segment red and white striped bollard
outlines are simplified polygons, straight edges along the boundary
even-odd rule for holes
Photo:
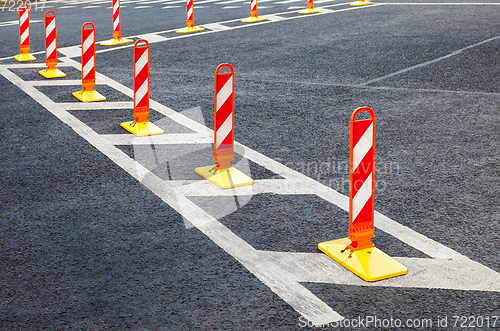
[[[130,122],[125,122],[121,123],[121,126],[128,131],[138,136],[146,136],[159,134],[163,134],[165,132],[148,120],[149,112],[149,71],[150,53],[149,44],[146,40],[142,39],[135,42],[134,47],[134,67],[133,71],[134,75],[133,90],[134,114],[135,120]],[[145,43],[145,46],[139,46],[140,43]]]
[[[375,115],[372,109],[368,107],[360,107],[353,112],[350,123],[350,166],[349,215],[349,237],[347,238],[320,243],[317,248],[366,281],[374,281],[406,274],[408,269],[403,265],[374,246],[371,240],[374,236],[374,200],[375,178],[375,128],[376,124]],[[362,120],[356,120],[357,115],[362,112],[368,112],[371,118]]]
[[[103,101],[107,99],[94,89],[95,85],[95,27],[93,23],[88,22],[83,24],[82,29],[82,55],[81,59],[82,65],[82,85],[84,90],[78,92],[74,92],[73,95],[82,102]],[[92,28],[85,28],[88,24]]]
[[[186,0],[186,16],[187,26],[184,28],[175,31],[178,33],[189,33],[194,32],[201,31],[205,30],[205,28],[197,27],[194,26],[194,5],[193,0]]]
[[[25,3],[21,3],[18,8],[19,26],[19,31],[20,49],[21,53],[13,57],[20,62],[30,61],[34,61],[37,59],[32,55],[30,53],[30,36],[29,13],[29,8]]]
[[[314,7],[313,0],[307,0],[307,9],[299,11],[298,13],[301,14],[309,14],[321,12],[323,10],[318,9],[314,9]]]
[[[363,107],[357,109],[351,116],[351,132],[350,179],[350,204],[349,237],[352,241],[349,248],[353,250],[358,250],[375,246],[370,242],[374,235],[374,208],[375,168],[375,116],[372,109],[367,107]],[[365,120],[356,120],[356,115],[364,111],[368,112],[372,118]]]
[[[56,15],[54,11],[46,12],[44,17],[45,33],[45,60],[47,68],[38,72],[45,78],[51,78],[66,77],[65,73],[56,68],[57,62],[57,28]]]
[[[214,136],[214,158],[217,165],[196,168],[195,171],[215,184],[222,188],[228,188],[253,184],[254,182],[251,178],[234,168],[231,163],[234,158],[234,68],[229,64],[222,64],[217,67],[215,74],[214,122],[215,127]],[[228,73],[220,73],[221,68],[227,68],[231,71]]]
[[[112,10],[113,26],[113,39],[100,43],[101,46],[111,46],[124,44],[133,42],[133,40],[121,38],[121,31],[120,8],[120,0],[113,0]]]
[[[263,17],[258,17],[257,12],[257,0],[251,0],[251,16],[248,18],[242,20],[241,22],[245,23],[249,23],[267,20],[267,18]]]

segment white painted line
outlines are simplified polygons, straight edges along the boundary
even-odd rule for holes
[[[105,102],[87,103],[78,102],[70,103],[57,103],[58,106],[65,110],[87,110],[108,109],[128,109],[133,110],[133,101],[127,102],[109,102],[103,101]]]
[[[280,1],[274,3],[276,4],[287,4],[297,2],[303,2],[303,0],[286,0],[284,1]]]
[[[314,5],[320,4],[323,3],[334,2],[338,0],[314,0]]]
[[[281,21],[286,19],[286,18],[276,15],[270,14],[266,14],[265,17],[266,18],[271,21]]]
[[[370,80],[359,85],[361,86],[368,85],[395,76],[432,64],[452,57],[460,54],[466,50],[488,43],[496,40],[500,38],[500,35],[495,37],[484,40],[480,42],[463,48],[455,51],[444,56],[412,66],[395,72],[375,79]]]
[[[220,31],[227,30],[231,29],[231,28],[218,23],[212,23],[208,24],[205,24],[201,26],[211,30],[216,31]]]
[[[203,1],[197,1],[197,4],[200,4],[211,3],[219,1],[220,0],[205,0]]]
[[[145,34],[141,35],[135,36],[140,39],[145,39],[150,43],[154,43],[164,41],[168,39],[164,37],[157,34]]]
[[[161,8],[163,9],[178,8],[181,8],[181,6],[166,6],[164,7]]]
[[[220,188],[208,181],[204,180],[186,183],[181,181],[177,188],[178,192],[186,196],[253,196],[257,194],[270,193],[285,195],[297,195],[297,192],[304,195],[309,194],[309,195],[314,194],[314,190],[311,188],[306,188],[302,191],[302,183],[299,181],[295,181],[287,179],[267,179],[263,180],[255,180],[253,185],[240,187],[236,190],[225,190]]]
[[[0,22],[0,27],[11,26],[18,26],[19,24],[19,20],[14,20],[12,21]],[[43,21],[37,20],[30,19],[30,24],[34,23],[38,23]]]
[[[222,9],[233,9],[240,8],[243,6],[226,6],[222,7]]]
[[[137,6],[132,9],[139,9],[150,8],[153,6]]]
[[[82,85],[82,81],[80,80],[54,80],[53,79],[49,80],[32,81],[26,82],[34,86],[67,86]]]
[[[245,2],[248,0],[229,0],[227,1],[219,2],[215,3],[220,5],[229,4],[241,2]]]
[[[81,57],[82,53],[81,48],[80,46],[69,46],[71,47],[66,47],[58,48],[58,52],[59,52],[67,57],[71,57],[69,58],[76,57]]]
[[[36,68],[42,68],[42,69],[47,67],[45,63],[14,63],[12,64],[5,65],[9,67],[7,68],[14,69],[26,69],[31,68],[29,69]]]
[[[164,144],[210,144],[214,141],[210,137],[195,133],[164,134],[144,137],[138,137],[130,133],[125,134],[115,134],[101,135],[105,138],[110,142],[115,145],[149,145],[153,144],[157,145]]]
[[[82,9],[89,9],[96,8],[100,8],[100,6],[95,6],[91,5],[91,6],[82,7]]]
[[[375,282],[366,282],[361,279],[326,255],[321,253],[296,253],[260,251],[262,255],[268,256],[275,263],[295,276],[298,282],[308,282],[341,284],[363,286],[397,287],[404,288],[427,288],[500,292],[500,274],[476,262],[469,260],[456,260],[396,257],[395,259],[408,267],[408,275],[397,277]]]

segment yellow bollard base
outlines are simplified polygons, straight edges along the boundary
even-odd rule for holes
[[[157,126],[150,122],[138,122],[132,121],[130,122],[124,122],[120,124],[123,128],[137,136],[148,136],[162,134],[165,132]]]
[[[368,5],[372,4],[372,2],[364,1],[357,1],[359,2],[351,3],[350,6],[359,6]]]
[[[246,23],[252,23],[266,20],[268,19],[264,17],[260,17],[256,16],[258,17],[251,17],[241,20],[241,22]]]
[[[186,27],[178,30],[176,30],[176,33],[188,33],[201,31],[205,30],[205,28],[197,27]]]
[[[100,43],[101,46],[111,46],[120,45],[133,42],[133,40],[127,39],[118,38],[114,38]]]
[[[72,95],[76,97],[79,100],[83,102],[88,102],[103,101],[107,99],[98,92],[94,90],[90,91],[86,91],[82,90],[77,92],[72,93]]]
[[[254,180],[249,177],[240,171],[234,168],[234,167],[226,169],[219,169],[217,170],[215,165],[210,166],[202,167],[194,169],[196,170],[194,171],[211,182],[224,189],[250,185],[254,184]]]
[[[34,61],[37,59],[34,56],[29,53],[23,53],[19,54],[14,56],[14,57],[17,61],[21,62],[30,61]]]
[[[310,14],[317,13],[323,11],[320,9],[316,9],[312,8],[314,9],[307,9],[297,12],[300,14]]]
[[[348,249],[341,253],[352,241],[347,238],[325,242],[318,244],[318,248],[343,266],[366,281],[375,281],[389,278],[406,274],[408,270],[405,266],[375,247],[354,251],[350,257],[351,251]]]
[[[46,68],[46,69],[39,71],[39,74],[48,79],[54,78],[65,77],[66,77],[66,74],[58,69],[57,68],[53,69],[50,69]]]

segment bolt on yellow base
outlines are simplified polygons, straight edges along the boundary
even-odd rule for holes
[[[85,90],[81,90],[83,91],[73,92],[72,95],[74,96],[79,100],[83,102],[88,102],[103,101],[107,99],[98,92],[94,90],[87,91]]]
[[[160,128],[154,124],[148,121],[149,122],[138,122],[132,121],[130,122],[124,122],[120,124],[123,128],[137,136],[148,136],[162,134],[165,132]]]
[[[368,5],[372,4],[372,2],[364,1],[365,0],[360,0],[357,2],[349,4],[352,6],[359,6]]]
[[[266,20],[268,19],[264,17],[260,17],[256,16],[258,17],[251,17],[241,20],[241,22],[246,23],[252,23]]]
[[[30,61],[34,61],[37,59],[34,56],[29,53],[21,53],[19,54],[14,56],[15,59],[20,62]]]
[[[101,46],[111,46],[120,45],[133,42],[133,40],[120,38],[114,38],[100,43]]]
[[[211,182],[224,189],[250,185],[254,184],[254,180],[233,167],[225,169],[216,169],[216,165],[211,166],[202,167],[194,169],[196,170],[194,171]]]
[[[48,79],[53,78],[66,77],[66,74],[60,70],[56,68],[54,69],[50,69],[46,68],[46,69],[39,71],[39,74]]]
[[[366,281],[375,281],[389,278],[406,274],[408,271],[406,267],[380,250],[374,247],[353,251],[345,248],[352,242],[347,238],[325,242],[318,244],[318,248],[343,266]]]
[[[197,27],[186,27],[178,30],[176,30],[176,33],[188,33],[201,31],[205,30],[205,28]]]
[[[310,8],[297,12],[300,14],[310,14],[317,13],[323,11],[320,9],[309,9]]]

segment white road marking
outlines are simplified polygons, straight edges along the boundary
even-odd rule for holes
[[[240,2],[245,2],[248,0],[227,0],[229,1],[217,2],[217,4],[221,5],[226,4],[230,4]]]
[[[68,47],[62,47],[58,48],[58,52],[59,52],[66,56],[71,58],[74,57],[81,57],[82,53],[81,47],[77,46],[72,46]]]
[[[34,81],[26,82],[34,86],[67,86],[82,85],[82,83],[81,79],[79,80],[46,80]]]
[[[133,110],[133,101],[125,102],[111,102],[103,101],[105,102],[91,103],[76,103],[78,102],[70,103],[58,103],[58,105],[65,110],[85,110],[108,109],[128,109]],[[33,85],[32,82],[28,82]],[[81,81],[78,82],[81,84]]]
[[[14,20],[12,21],[0,22],[0,27],[11,26],[18,26],[19,24],[19,20]],[[41,22],[43,21],[37,20],[32,20],[31,18],[30,23],[30,24],[35,23]]]
[[[144,35],[139,35],[135,37],[139,39],[144,39],[148,41],[150,43],[154,43],[164,41],[168,39],[164,37],[157,34],[142,34]]]
[[[218,23],[213,23],[209,24],[205,24],[201,26],[211,30],[218,31],[228,30],[231,29],[231,28]]]
[[[341,284],[363,286],[397,287],[410,288],[436,288],[443,289],[500,292],[500,274],[476,262],[469,260],[457,260],[395,257],[395,259],[408,267],[409,273],[403,277],[397,277],[375,282],[365,282],[324,254],[318,253],[293,253],[281,252],[259,251],[263,255],[270,257],[274,262],[297,277],[297,282],[307,282]]]
[[[375,79],[370,80],[359,85],[363,86],[384,80],[391,77],[395,76],[432,64],[452,57],[458,55],[467,50],[476,47],[496,40],[500,38],[500,35],[495,37],[484,40],[480,42],[463,48],[455,51],[444,56],[412,66],[395,72]]]
[[[206,135],[201,134],[197,133],[188,133],[170,134],[166,134],[158,135],[147,137],[136,137],[132,135],[128,134],[117,134],[101,135],[115,145],[139,145],[144,144],[149,145],[153,144],[157,145],[164,144],[209,144],[213,143],[213,139]]]
[[[286,18],[281,16],[270,14],[266,14],[265,16],[268,20],[273,21],[281,21],[286,19]]]

